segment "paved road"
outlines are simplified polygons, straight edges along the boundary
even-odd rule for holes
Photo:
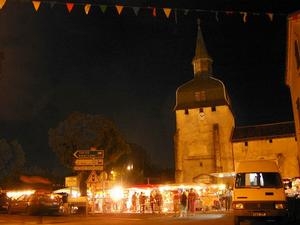
[[[26,225],[40,224],[51,225],[57,224],[68,225],[133,225],[189,225],[206,225],[210,224],[213,225],[217,224],[228,225],[233,225],[233,220],[232,216],[224,214],[211,214],[200,214],[183,218],[175,217],[171,215],[133,214],[105,214],[74,216],[45,216],[41,217],[37,216],[17,215],[10,215],[4,214],[0,215],[0,225],[21,225],[19,224]]]
[[[182,218],[174,216],[170,214],[165,215],[139,214],[107,214],[81,215],[59,216],[45,216],[41,217],[39,216],[17,215],[0,214],[0,225],[33,225],[37,224],[52,225],[117,225],[214,225],[218,224],[223,225],[233,225],[233,215],[230,213],[199,213],[198,215],[192,216]],[[252,221],[254,222],[245,221],[240,224],[243,225],[274,225],[277,223],[264,222]],[[300,221],[296,221],[291,225],[299,225]]]

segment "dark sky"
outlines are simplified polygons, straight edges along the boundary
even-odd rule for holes
[[[196,19],[201,18],[201,26],[208,51],[214,61],[213,68],[215,77],[223,81],[231,98],[237,126],[252,125],[293,120],[289,92],[285,82],[286,20],[287,13],[298,10],[295,1],[272,1],[272,7],[269,1],[215,1],[205,3],[201,1],[165,1],[166,6],[160,1],[118,1],[128,5],[119,16],[113,6],[116,1],[94,1],[89,14],[85,15],[83,5],[76,3],[72,12],[68,13],[63,1],[46,1],[42,3],[38,12],[34,11],[31,1],[8,1],[0,12],[0,48],[5,54],[0,83],[0,137],[9,140],[16,139],[21,143],[29,161],[33,164],[51,166],[55,159],[54,155],[48,147],[48,129],[56,126],[73,111],[95,114],[101,114],[114,121],[128,141],[141,145],[148,151],[154,163],[173,167],[173,135],[175,131],[175,120],[174,111],[176,88],[194,77],[191,62],[194,55],[197,29]],[[163,14],[161,7],[177,8],[177,17],[173,11],[168,19]],[[152,10],[147,6],[157,6],[157,17],[152,17]],[[108,4],[107,12],[102,13],[99,4]],[[132,6],[141,6],[137,16],[133,11]],[[241,12],[248,12],[244,22]],[[273,19],[268,16],[267,12],[275,13]],[[184,15],[184,9],[189,9],[188,15]],[[50,2],[55,2],[51,9]]]

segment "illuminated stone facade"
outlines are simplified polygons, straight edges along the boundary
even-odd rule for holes
[[[233,171],[233,157],[232,146],[229,141],[231,136],[234,120],[231,112],[228,106],[216,106],[213,112],[211,107],[207,107],[203,108],[203,112],[199,114],[199,109],[189,109],[187,113],[185,110],[176,110],[176,122],[177,126],[176,141],[176,181],[188,183],[193,182],[209,182],[210,177],[206,175],[216,172],[229,171]]]
[[[235,161],[254,159],[259,159],[261,158],[275,160],[280,168],[281,174],[283,178],[291,178],[299,176],[299,165],[297,157],[298,153],[297,144],[293,131],[294,131],[294,122],[282,122],[284,123],[271,124],[267,124],[249,127],[246,127],[246,129],[252,131],[253,135],[252,135],[247,132],[243,131],[243,127],[236,127],[231,141],[233,146],[234,156]],[[244,134],[244,137],[238,138],[237,132]],[[240,129],[243,132],[239,132]]]
[[[300,140],[300,11],[299,11],[289,15],[288,20],[287,53],[286,80],[286,84],[289,86],[291,95],[292,105],[295,124],[295,127],[297,140]],[[298,156],[300,156],[300,141],[298,141]]]
[[[206,49],[200,26],[198,24],[198,31],[195,56],[193,60],[194,74],[194,78],[179,87],[176,92],[176,104],[175,108],[176,120],[176,132],[174,137],[175,147],[175,179],[176,183],[207,183],[216,182],[217,178],[214,175],[222,173],[233,172],[237,161],[248,159],[258,159],[262,158],[276,160],[281,170],[283,177],[288,178],[299,176],[299,164],[297,159],[298,153],[295,135],[294,123],[290,122],[247,127],[235,127],[234,117],[232,113],[230,100],[225,87],[223,83],[212,75],[212,60]]]

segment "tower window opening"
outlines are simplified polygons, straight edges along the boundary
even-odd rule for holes
[[[248,142],[247,141],[243,144],[246,146],[248,146]]]
[[[199,108],[199,113],[204,113],[204,109],[203,108]]]
[[[211,109],[212,112],[215,112],[216,110],[216,106],[212,106]]]
[[[269,143],[272,143],[274,141],[271,139],[269,139]]]
[[[188,115],[189,113],[188,109],[185,109],[184,112],[185,115]]]
[[[203,91],[198,91],[194,93],[195,101],[199,102],[200,101],[205,101],[206,99],[206,92],[202,90]]]
[[[201,161],[199,164],[200,167],[203,167],[203,163]]]

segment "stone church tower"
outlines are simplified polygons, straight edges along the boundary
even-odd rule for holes
[[[174,139],[175,143],[175,179],[176,183],[208,182],[212,181],[211,173],[234,171],[234,162],[232,144],[230,140],[235,124],[228,95],[224,85],[221,81],[213,77],[212,70],[212,59],[207,52],[199,22],[198,23],[198,31],[196,45],[195,56],[192,62],[194,71],[194,78],[178,88],[176,94],[176,104],[175,108],[176,118],[176,131]]]

